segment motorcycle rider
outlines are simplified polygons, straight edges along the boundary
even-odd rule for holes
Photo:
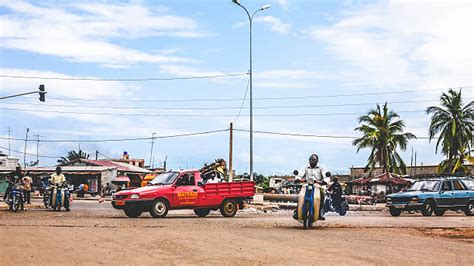
[[[56,167],[56,172],[51,175],[49,180],[52,185],[59,187],[59,185],[60,185],[67,181],[66,180],[65,176],[62,174],[62,170],[60,166]],[[69,204],[69,199],[67,198],[66,197],[65,202],[66,211],[70,211]],[[51,199],[52,204],[53,203],[53,199]],[[53,195],[53,193],[50,194]]]
[[[332,199],[334,209],[338,210],[339,209],[340,209],[342,201],[342,187],[338,181],[338,179],[337,177],[333,177],[332,179],[333,183],[328,187],[327,191],[329,192]]]
[[[304,180],[307,184],[313,184],[315,181],[322,185],[325,185],[324,177],[326,172],[322,167],[318,166],[319,158],[316,154],[312,154],[309,158],[309,164],[302,169],[295,178],[296,181]],[[320,187],[320,193],[321,197],[320,204],[319,220],[325,220],[321,212],[323,209],[323,205],[325,197],[324,188]]]
[[[20,165],[18,165],[15,170],[15,172],[13,172],[7,177],[9,181],[8,186],[4,194],[4,199],[2,199],[6,202],[10,200],[11,193],[13,189],[13,185],[17,184],[21,185],[22,183],[23,174],[22,173],[22,169]],[[23,193],[20,193],[20,197],[21,210],[24,210]]]

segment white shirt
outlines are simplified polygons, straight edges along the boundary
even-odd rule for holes
[[[316,180],[320,182],[324,181],[325,176],[323,175],[328,171],[325,171],[322,167],[318,165],[314,168],[313,167],[312,169],[310,165],[308,165],[303,168],[295,178],[297,180],[306,179],[306,183],[309,184],[314,184]]]

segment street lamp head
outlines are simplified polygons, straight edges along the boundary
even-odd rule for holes
[[[240,5],[240,0],[232,0],[232,2],[238,5]]]
[[[270,8],[271,7],[268,3],[267,5],[264,5],[261,9],[261,10],[265,10]],[[238,0],[234,0],[236,1]]]

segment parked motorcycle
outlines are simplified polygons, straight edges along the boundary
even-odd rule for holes
[[[55,185],[51,185],[52,197],[51,196],[52,201],[51,205],[54,211],[60,211],[61,207],[66,207],[64,208],[69,209],[70,201],[70,190],[68,185],[67,182],[65,182]]]
[[[334,206],[334,203],[333,198],[331,193],[327,192],[326,191],[326,196],[323,205],[323,213],[331,212],[335,212],[342,216],[344,216],[347,212],[349,210],[349,206],[347,201],[345,197],[341,197],[341,201],[340,206]]]
[[[43,188],[42,186],[43,194],[43,202],[46,209],[47,207],[47,209],[52,207],[51,200],[51,194],[52,188],[49,183],[43,183]]]
[[[11,195],[7,196],[7,200],[6,202],[9,206],[9,210],[15,212],[16,212],[20,209],[20,205],[23,205],[23,192],[21,188],[21,184],[8,181],[11,187],[11,189],[9,193]]]

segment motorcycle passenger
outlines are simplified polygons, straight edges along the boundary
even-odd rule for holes
[[[13,186],[16,185],[22,185],[22,179],[23,177],[22,170],[21,166],[17,165],[15,172],[11,173],[8,177],[7,175],[8,182],[8,186],[4,194],[4,201],[6,202],[11,200],[11,194],[13,190]],[[23,193],[20,193],[20,198],[21,210],[24,210],[24,204]]]
[[[51,184],[55,186],[59,189],[59,186],[63,184],[66,180],[65,176],[61,173],[62,171],[61,167],[57,166],[59,167],[56,167],[56,172],[51,175],[49,180]],[[70,211],[69,204],[69,199],[67,198],[65,198],[65,203],[66,211]],[[51,199],[52,204],[53,203],[53,199]],[[53,195],[53,193],[50,194]]]
[[[338,181],[338,179],[337,177],[333,177],[332,179],[333,183],[331,184],[327,190],[329,192],[332,199],[334,209],[336,209],[336,210],[340,209],[342,201],[342,187]]]
[[[325,171],[319,165],[318,167],[319,158],[316,154],[312,154],[309,158],[309,164],[303,169],[299,173],[294,179],[298,181],[303,180],[308,184],[313,184],[316,182],[323,185],[327,183],[324,180],[324,175]],[[323,210],[323,205],[325,197],[324,189],[320,186],[320,196],[321,194],[320,207],[319,220],[326,220],[322,215],[321,211]]]

